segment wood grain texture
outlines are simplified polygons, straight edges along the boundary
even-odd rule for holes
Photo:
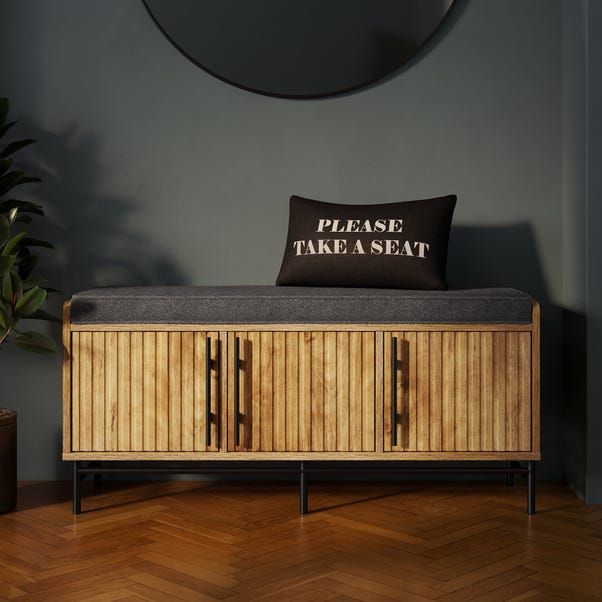
[[[203,427],[203,444],[195,431],[205,420],[205,347],[206,333],[130,332],[120,331],[78,332],[71,333],[70,366],[70,427],[72,434],[69,445],[73,451],[104,452],[149,452],[206,450]],[[213,389],[218,387],[218,362],[214,362],[212,371]],[[214,420],[212,449],[218,449],[217,424]],[[215,333],[215,342],[212,353],[217,354],[219,333]],[[219,392],[212,399],[217,412]],[[195,335],[199,339],[195,347]]]
[[[70,326],[70,301],[63,302],[62,315],[62,412],[63,416],[62,429],[62,447],[63,451],[69,451],[72,446],[72,434],[71,430],[72,416],[72,405],[71,400],[72,384],[72,367],[71,356],[72,336]]]
[[[240,396],[246,435],[241,438],[241,444],[237,449],[231,442],[228,446],[229,451],[268,452],[309,452],[366,451],[375,449],[376,365],[376,333],[356,332],[253,332],[237,331],[232,335],[239,338],[244,355],[240,368]],[[229,423],[234,421],[233,401],[235,392],[231,387],[229,391]],[[234,364],[230,361],[228,380],[234,382]]]
[[[62,401],[69,420],[63,443],[65,455],[128,452],[128,457],[147,452],[175,458],[208,451],[228,450],[250,459],[272,452],[273,458],[316,457],[365,458],[364,451],[387,457],[466,457],[463,453],[481,453],[483,457],[502,457],[509,452],[533,458],[539,451],[539,383],[539,307],[534,305],[533,329],[511,327],[477,330],[477,325],[466,325],[466,329],[377,331],[340,329],[304,330],[211,331],[213,360],[211,365],[212,405],[210,413],[212,444],[207,448],[205,438],[205,348],[207,332],[165,328],[146,331],[134,329],[74,330],[65,335],[69,348],[62,378],[70,390]],[[233,363],[230,358],[235,336],[241,340],[241,446],[233,448]],[[391,448],[390,402],[391,337],[397,337],[397,447]]]
[[[530,348],[531,332],[435,332],[394,332],[385,334],[384,357],[384,450],[415,452],[449,453],[451,458],[455,453],[474,452],[489,452],[530,451],[531,409],[531,364]],[[397,402],[398,406],[397,447],[391,448],[390,406],[390,340],[394,335],[398,340],[398,365],[407,365],[407,374],[402,370],[398,370]],[[407,408],[409,416],[407,426],[398,408]],[[409,359],[405,360],[403,349],[408,349]]]
[[[531,373],[531,449],[536,452],[540,452],[540,335],[541,312],[539,303],[533,300],[532,313],[532,322],[533,330],[531,338],[531,360],[532,364]]]
[[[539,515],[526,517],[524,483],[507,488],[500,479],[475,483],[315,482],[310,485],[310,515],[298,516],[298,485],[274,481],[204,483],[194,482],[105,482],[100,496],[86,479],[82,516],[71,516],[69,482],[20,483],[17,511],[0,516],[2,563],[0,570],[0,600],[92,601],[256,601],[316,602],[391,601],[508,601],[512,600],[579,601],[599,600],[601,589],[602,527],[600,506],[586,506],[565,486],[544,483],[538,486]]]
[[[454,323],[399,323],[395,324],[367,323],[289,323],[283,324],[270,323],[266,324],[253,324],[253,331],[322,332],[332,331],[361,332],[385,332],[396,331],[421,332],[465,331],[490,332],[510,330],[514,331],[531,332],[533,328],[532,324]],[[122,324],[117,323],[107,324],[79,324],[71,324],[71,331],[124,331],[128,332],[143,331],[195,332],[200,331],[238,332],[249,328],[249,323],[237,324]]]

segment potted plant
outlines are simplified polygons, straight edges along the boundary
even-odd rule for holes
[[[21,320],[37,319],[58,321],[42,309],[50,289],[44,285],[46,281],[32,277],[37,263],[37,257],[31,248],[40,247],[53,248],[50,243],[30,237],[22,226],[31,223],[34,215],[43,216],[44,212],[41,206],[34,202],[15,199],[12,192],[16,187],[33,182],[40,182],[39,178],[29,177],[22,171],[13,168],[13,154],[34,142],[30,139],[18,140],[6,144],[1,141],[16,122],[7,122],[9,103],[7,98],[0,98],[0,318],[0,350],[8,344],[12,344],[24,350],[40,353],[51,353],[55,351],[55,343],[43,333],[22,329]],[[11,510],[16,502],[16,412],[2,407],[0,399],[0,513]]]

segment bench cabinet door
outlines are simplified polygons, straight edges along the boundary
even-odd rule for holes
[[[72,364],[71,451],[113,452],[126,451],[216,451],[219,446],[219,372],[218,352],[219,346],[219,332],[86,332],[72,332],[71,349]],[[210,385],[210,417],[206,416],[208,385]],[[206,362],[208,344],[210,348],[210,363]],[[207,418],[211,426],[207,430]]]
[[[445,332],[388,332],[384,337],[384,451],[488,451],[531,451],[531,333],[504,331],[449,331]],[[392,359],[396,353],[396,374],[394,379]],[[392,399],[396,405],[395,420],[392,416]],[[393,436],[392,422],[396,425],[396,437]]]
[[[372,332],[263,332],[228,332],[228,451],[279,452],[374,451],[376,420],[376,364],[382,351],[382,335]],[[237,338],[239,355],[238,376],[234,358]],[[238,446],[235,438],[239,428]],[[380,338],[380,346],[375,342]],[[238,396],[238,416],[236,410]]]

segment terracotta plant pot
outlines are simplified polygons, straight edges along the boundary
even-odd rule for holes
[[[14,411],[0,408],[0,513],[4,513],[13,509],[16,504],[17,480],[17,415]]]

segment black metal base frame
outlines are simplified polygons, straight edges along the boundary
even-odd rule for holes
[[[433,473],[445,474],[454,473],[503,474],[506,478],[506,486],[513,486],[515,474],[527,477],[527,511],[529,515],[535,514],[535,461],[528,461],[525,468],[518,462],[506,460],[504,467],[458,466],[406,466],[407,462],[388,462],[384,465],[374,465],[364,462],[339,462],[325,466],[316,461],[292,462],[288,461],[278,462],[278,466],[257,467],[253,466],[234,466],[228,462],[212,462],[208,465],[194,462],[166,462],[152,463],[141,461],[135,462],[135,466],[123,466],[123,462],[111,461],[73,461],[73,514],[81,514],[81,484],[86,475],[93,475],[95,486],[101,486],[102,474],[209,474],[214,473],[229,474],[268,473],[299,474],[300,514],[308,514],[308,489],[309,473],[335,473],[366,470],[371,472],[416,474]]]

